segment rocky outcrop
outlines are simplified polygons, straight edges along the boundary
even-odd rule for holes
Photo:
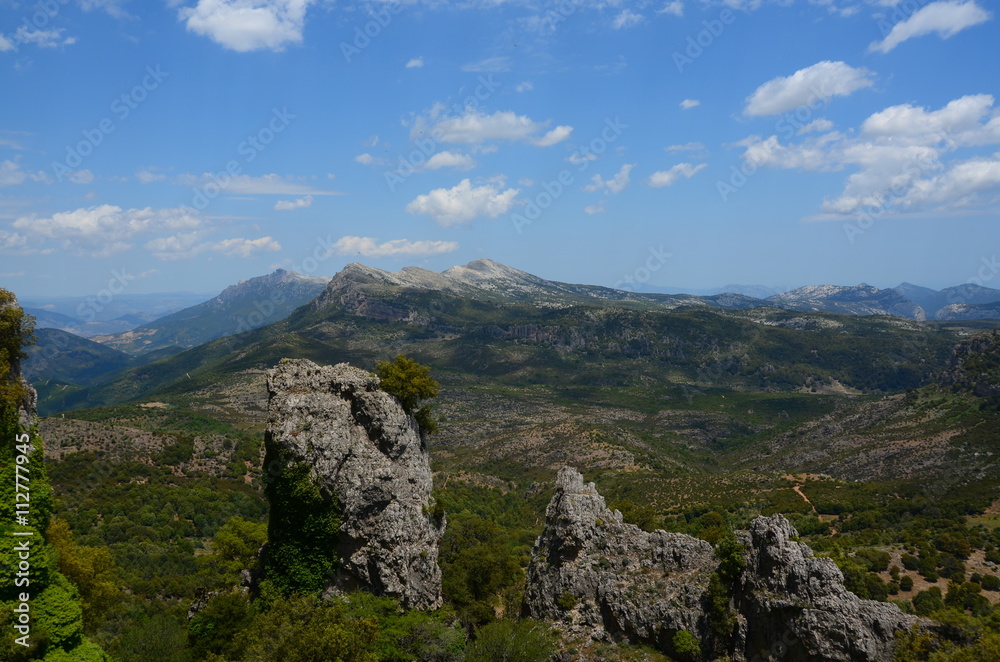
[[[941,374],[938,381],[942,385],[951,387],[957,390],[966,390],[981,398],[1000,400],[1000,332],[990,331],[962,341],[954,349],[947,368]]]
[[[791,540],[798,535],[793,526],[780,514],[767,518],[758,516],[751,524],[749,532],[739,532],[738,537],[744,545],[747,564],[736,591],[736,608],[739,614],[734,660],[766,659],[780,650],[785,651],[781,659],[791,662],[888,662],[893,661],[894,631],[910,629],[917,621],[891,604],[860,599],[845,588],[843,575],[831,559],[815,557],[807,545]]]
[[[363,588],[379,595],[397,596],[406,607],[435,608],[441,604],[438,544],[445,525],[429,515],[432,481],[427,452],[414,418],[405,413],[396,399],[379,389],[379,377],[346,364],[322,367],[309,360],[284,360],[268,373],[269,419],[265,438],[268,458],[282,457],[284,462],[305,463],[309,468],[309,478],[337,508],[340,525],[336,540],[336,565],[326,585],[329,593]]]
[[[534,546],[523,608],[526,616],[556,621],[569,639],[616,640],[650,644],[670,655],[675,634],[685,629],[698,639],[707,659],[715,659],[708,651],[725,651],[736,662],[769,659],[779,651],[782,662],[889,662],[893,659],[894,631],[911,627],[916,621],[889,604],[862,600],[845,589],[842,575],[832,560],[815,558],[807,546],[792,540],[797,533],[784,517],[756,518],[749,531],[739,533],[747,566],[730,590],[730,617],[735,624],[730,636],[718,637],[709,587],[720,562],[709,543],[686,535],[657,531],[650,533],[623,522],[620,512],[609,510],[593,483],[587,484],[576,470],[564,467],[558,475],[556,492],[546,511],[546,527]]]

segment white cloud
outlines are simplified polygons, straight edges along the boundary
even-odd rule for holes
[[[598,203],[585,206],[583,210],[586,214],[591,215],[602,213],[606,211],[602,203]]]
[[[560,125],[549,131],[540,138],[531,142],[536,145],[542,147],[547,147],[558,143],[568,139],[573,130],[573,126],[564,125]]]
[[[121,6],[128,0],[81,0],[81,8],[85,11],[98,10],[102,10],[114,18],[123,19],[130,18],[130,16]]]
[[[15,232],[13,233],[0,230],[0,252],[13,251],[23,251],[27,246],[27,239],[25,236]]]
[[[813,121],[805,125],[798,129],[797,135],[801,135],[812,132],[825,132],[833,129],[834,125],[832,121],[822,118]]]
[[[464,154],[455,153],[448,151],[442,151],[431,156],[426,163],[424,167],[427,169],[437,169],[449,167],[461,170],[467,170],[472,168],[476,165],[475,160],[468,155]]]
[[[843,62],[822,61],[809,67],[796,71],[792,76],[775,78],[763,84],[748,98],[744,114],[758,116],[777,114],[804,106],[813,106],[819,103],[825,103],[835,96],[846,96],[860,89],[873,86],[873,74],[865,68],[853,68]]]
[[[995,99],[989,95],[970,95],[952,101],[936,111],[905,104],[887,108],[868,117],[856,133],[832,132],[807,138],[796,144],[782,144],[777,136],[751,136],[738,144],[745,148],[743,159],[762,167],[824,171],[852,169],[840,194],[823,202],[822,209],[836,219],[872,207],[884,212],[900,212],[934,208],[940,211],[994,202],[1000,194],[997,179],[997,156],[948,161],[948,156],[961,148],[1000,143],[1000,113],[992,108]]]
[[[22,169],[18,157],[13,160],[8,160],[0,161],[0,186],[14,186],[19,185],[28,180],[47,183],[51,182],[51,178],[45,172],[41,171],[34,173],[26,172]]]
[[[498,187],[491,184],[473,187],[469,179],[465,179],[451,189],[435,189],[424,195],[420,195],[407,205],[406,211],[429,216],[442,226],[452,226],[462,224],[480,216],[496,217],[508,211],[513,205],[520,190],[511,188],[501,192]]]
[[[582,153],[580,152],[575,152],[565,159],[568,162],[575,165],[579,165],[587,162],[596,161],[599,157],[595,154],[591,152]]]
[[[165,261],[173,261],[193,258],[205,252],[215,252],[232,257],[248,258],[259,252],[276,252],[281,250],[281,245],[271,237],[267,236],[256,239],[238,238],[232,238],[219,241],[202,241],[199,233],[184,233],[177,235],[150,240],[144,246],[155,258]]]
[[[490,115],[481,114],[478,110],[469,109],[463,116],[449,118],[437,121],[442,108],[436,107],[425,117],[418,118],[411,129],[411,139],[417,139],[423,131],[429,131],[434,138],[441,142],[463,144],[478,144],[488,141],[499,140],[526,141],[541,147],[550,146],[568,138],[574,127],[561,125],[539,136],[548,126],[549,122],[535,122],[525,115],[518,115],[511,111],[497,111]]]
[[[656,188],[660,188],[670,186],[681,178],[690,178],[698,172],[707,167],[705,163],[694,165],[690,163],[680,163],[667,170],[654,172],[648,179],[648,185]]]
[[[95,178],[92,172],[88,169],[84,169],[75,171],[69,175],[68,179],[73,183],[84,185],[87,185],[93,182]]]
[[[179,11],[180,18],[185,21],[188,30],[211,39],[226,48],[239,52],[245,52],[262,49],[280,51],[288,44],[301,44],[306,11],[315,0],[199,0],[195,7],[182,7]]]
[[[203,188],[210,185],[220,187],[222,192],[228,194],[255,195],[336,195],[340,192],[321,189],[275,174],[269,174],[256,177],[248,175],[238,175],[231,177],[227,184],[223,179],[224,186],[220,186],[220,181],[208,172],[198,176],[186,174],[178,176],[176,180],[178,184],[195,188]]]
[[[684,7],[682,0],[671,0],[664,5],[658,12],[659,13],[671,14],[678,17],[683,17]]]
[[[689,151],[692,152],[700,152],[706,149],[703,143],[697,142],[687,142],[689,143],[671,145],[664,148],[669,153]]]
[[[355,162],[365,165],[387,165],[388,161],[378,157],[376,157],[368,153],[363,153],[358,155],[354,158]]]
[[[310,194],[294,200],[284,200],[276,202],[273,209],[281,211],[287,211],[304,208],[312,206],[313,198]]]
[[[416,57],[412,58],[406,63],[405,68],[409,69],[412,68],[420,68],[424,66],[424,57]]]
[[[700,100],[689,99],[685,99],[680,103],[680,107],[685,110],[695,108],[701,104]]]
[[[584,187],[584,190],[593,192],[604,189],[613,194],[617,194],[626,188],[630,182],[630,173],[636,164],[623,164],[617,173],[610,180],[604,180],[600,174],[595,174],[592,178],[592,183]]]
[[[935,32],[942,38],[948,38],[967,28],[984,22],[992,18],[989,13],[977,5],[974,0],[966,1],[951,0],[933,2],[921,8],[905,20],[896,24],[882,42],[872,42],[869,48],[869,52],[887,53],[906,40],[926,35]]]
[[[500,56],[486,59],[464,65],[460,68],[463,72],[486,73],[500,73],[510,71],[510,58],[506,56]]]
[[[617,30],[636,26],[644,21],[644,17],[628,9],[624,9],[612,20],[612,27]]]
[[[167,179],[167,176],[161,173],[155,172],[153,168],[143,168],[136,172],[136,179],[141,183],[146,184],[158,181],[162,181]]]
[[[520,83],[515,86],[515,91],[519,93],[530,91],[534,88],[533,83],[529,82],[530,81],[525,81]]]
[[[18,44],[30,44],[42,48],[55,48],[61,46],[75,44],[76,37],[63,37],[64,29],[60,28],[49,30],[34,29],[23,24],[13,34],[11,39],[0,35],[0,51],[4,52],[16,49]]]
[[[118,206],[100,205],[56,214],[41,218],[34,216],[22,217],[13,222],[12,226],[30,238],[44,243],[53,244],[81,255],[106,256],[132,248],[131,241],[137,236],[182,230],[195,230],[201,226],[201,220],[183,209],[166,209],[156,210],[149,208],[124,210]]]
[[[442,254],[452,252],[459,248],[459,243],[448,241],[433,241],[427,240],[411,242],[407,239],[400,239],[379,243],[373,238],[368,237],[346,236],[338,240],[334,245],[335,250],[342,255],[360,254],[365,257],[382,257],[402,255],[411,256],[425,256]]]

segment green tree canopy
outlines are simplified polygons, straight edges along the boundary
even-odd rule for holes
[[[431,416],[431,408],[429,404],[417,409],[421,402],[438,396],[440,384],[430,376],[430,368],[400,354],[392,361],[381,361],[376,364],[376,372],[380,378],[382,389],[399,400],[405,412],[414,416],[422,432],[432,433],[437,431],[437,423]]]

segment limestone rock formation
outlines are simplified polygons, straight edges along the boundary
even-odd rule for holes
[[[337,505],[340,528],[335,540],[337,563],[326,584],[329,592],[364,588],[377,594],[399,597],[405,607],[434,608],[441,604],[441,573],[437,562],[438,544],[445,525],[429,515],[432,481],[428,453],[414,419],[405,413],[396,399],[379,389],[379,377],[346,364],[322,367],[308,360],[285,360],[268,373],[269,417],[265,440],[269,462],[278,457],[309,466],[309,477],[324,496]]]
[[[751,524],[749,532],[740,532],[738,536],[745,546],[747,564],[737,591],[736,606],[741,618],[735,644],[745,657],[734,656],[734,660],[764,658],[778,650],[787,650],[782,659],[791,662],[889,662],[893,660],[895,630],[909,630],[918,620],[904,614],[894,605],[859,598],[845,588],[843,574],[831,559],[815,557],[807,545],[791,540],[798,535],[793,526],[780,514],[767,518],[758,516]]]
[[[622,521],[619,511],[610,511],[592,483],[586,485],[577,470],[566,467],[559,472],[556,492],[546,511],[546,525],[533,550],[523,609],[529,617],[555,620],[568,637],[643,642],[670,654],[675,633],[686,629],[698,639],[704,652],[723,649],[736,662],[771,659],[779,650],[782,662],[889,662],[893,659],[894,631],[911,628],[917,621],[892,605],[860,599],[845,589],[842,575],[832,560],[814,558],[809,547],[791,540],[798,534],[783,516],[759,517],[739,537],[745,547],[746,568],[735,584],[730,606],[736,624],[730,637],[721,640],[713,633],[709,584],[720,563],[710,544],[697,538],[661,531],[649,533]]]

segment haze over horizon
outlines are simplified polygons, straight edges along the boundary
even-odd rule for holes
[[[0,285],[26,298],[93,295],[127,272],[126,293],[211,292],[279,268],[328,277],[354,261],[392,271],[412,264],[437,271],[485,257],[550,280],[614,287],[630,276],[651,289],[706,290],[733,284],[786,288],[824,284],[893,287],[905,281],[934,289],[974,282],[999,290],[1000,86],[994,71],[1000,52],[995,11],[979,0],[902,3],[895,0],[563,2],[539,10],[526,1],[443,4],[417,0],[345,6],[324,0],[171,0],[146,4],[125,0],[62,0],[45,4],[0,3],[0,83],[11,101],[0,112]]]

